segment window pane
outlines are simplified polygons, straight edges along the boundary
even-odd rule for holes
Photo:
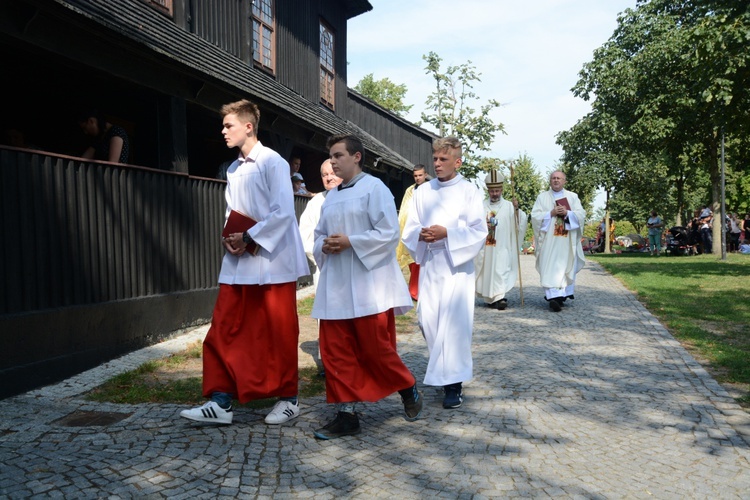
[[[260,45],[259,41],[260,37],[260,24],[257,20],[253,20],[253,57],[255,61],[261,62]]]
[[[256,17],[263,22],[269,24],[273,24],[272,7],[272,0],[254,0],[252,6],[252,15]]]
[[[264,27],[263,32],[263,64],[268,67],[272,67],[271,52],[272,54],[272,32],[268,28]]]
[[[327,31],[324,27],[321,27],[321,64],[331,71],[333,70],[333,37],[331,33]]]
[[[263,21],[269,24],[273,23],[271,0],[262,0],[263,12],[263,18],[262,16]]]
[[[334,84],[335,80],[334,47],[334,35],[321,21],[320,26],[320,64],[321,68],[320,77],[321,101],[328,106],[334,108],[334,99],[335,91]]]
[[[253,59],[268,69],[273,70],[274,62],[274,32],[273,5],[272,0],[254,0],[252,5],[253,55]]]

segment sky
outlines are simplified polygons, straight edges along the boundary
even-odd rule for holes
[[[423,56],[432,50],[442,58],[441,69],[470,62],[482,76],[473,88],[479,98],[472,106],[477,109],[492,98],[503,104],[492,112],[491,117],[504,125],[506,134],[498,134],[487,156],[510,160],[524,153],[531,158],[539,173],[545,175],[551,171],[562,155],[562,150],[554,141],[558,133],[571,127],[590,110],[590,103],[574,97],[571,91],[584,64],[592,60],[594,51],[609,39],[617,25],[618,14],[636,6],[636,0],[370,0],[373,10],[349,20],[347,33],[348,85],[353,88],[364,75],[373,73],[375,79],[388,78],[396,84],[405,84],[408,90],[404,102],[414,106],[405,118],[414,122],[419,121],[428,95],[434,91],[434,79],[425,73]],[[594,207],[604,206],[600,195]]]

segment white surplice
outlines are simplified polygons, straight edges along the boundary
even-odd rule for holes
[[[532,210],[532,223],[535,239],[536,268],[540,275],[541,285],[545,290],[545,295],[547,299],[570,296],[574,294],[575,281],[576,274],[585,266],[585,259],[581,243],[582,225],[585,220],[585,212],[576,193],[564,189],[558,192],[549,190],[539,194]],[[564,223],[564,228],[568,233],[563,235],[555,234],[556,218],[551,217],[550,212],[554,207],[557,199],[567,198],[571,210],[568,211],[568,221]]]
[[[488,198],[484,203],[484,209],[489,232],[484,246],[475,259],[476,275],[476,294],[489,304],[503,299],[508,291],[512,289],[518,279],[518,254],[526,232],[527,224],[527,215],[522,211],[518,210],[518,228],[516,232],[516,222],[513,205],[509,200],[501,199],[496,203],[491,203]]]
[[[482,201],[484,192],[459,175],[444,183],[436,178],[421,185],[413,194],[413,199],[402,237],[403,242],[420,268],[419,284],[418,319],[428,347],[429,359],[424,380],[426,385],[442,386],[470,380],[473,375],[471,344],[473,329],[474,297],[475,286],[474,259],[484,244],[487,232]],[[447,227],[447,238],[433,243],[418,241],[421,228],[438,225]]]
[[[414,306],[397,261],[395,252],[399,237],[399,225],[393,196],[383,182],[367,173],[350,187],[339,186],[328,192],[321,209],[320,220],[315,230],[314,257],[321,272],[312,312],[313,318],[334,320],[356,318],[379,313],[392,309],[396,315],[403,314]],[[327,255],[322,252],[323,240],[334,233],[347,235],[352,246],[338,254]]]
[[[261,248],[257,255],[244,254],[239,257],[226,252],[223,258],[218,282],[222,284],[239,285],[262,285],[295,282],[298,278],[310,274],[297,224],[292,191],[289,187],[289,165],[279,154],[257,142],[245,159],[241,157],[230,165],[227,171],[228,182],[225,194],[227,204],[226,217],[234,209],[254,218],[258,222],[247,231],[251,237]]]
[[[317,194],[309,200],[303,212],[300,217],[299,224],[299,229],[305,253],[310,260],[315,264],[315,259],[313,254],[314,240],[314,232],[320,218],[320,214],[322,205],[325,200],[328,191],[324,191]],[[314,288],[317,288],[320,274],[320,269],[316,266],[313,276],[313,280]]]

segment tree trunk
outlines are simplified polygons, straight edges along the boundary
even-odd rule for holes
[[[682,219],[682,213],[684,209],[684,186],[685,180],[684,176],[680,175],[676,180],[676,184],[677,194],[676,198],[677,204],[677,212],[675,222],[675,226],[682,226],[681,217]]]
[[[721,181],[718,150],[719,146],[717,131],[711,138],[708,149],[709,155],[709,168],[712,200],[711,207],[713,214],[712,237],[712,252],[716,255],[721,255],[721,233],[724,222],[721,218],[721,214],[720,210],[721,204]]]

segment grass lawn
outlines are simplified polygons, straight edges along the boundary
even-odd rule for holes
[[[745,407],[750,407],[750,311],[750,255],[728,254],[726,262],[713,255],[651,257],[646,253],[624,253],[618,254],[587,256],[601,265],[638,295],[639,299],[697,359],[701,360],[717,381],[723,384],[739,384],[746,395],[737,401]]]

